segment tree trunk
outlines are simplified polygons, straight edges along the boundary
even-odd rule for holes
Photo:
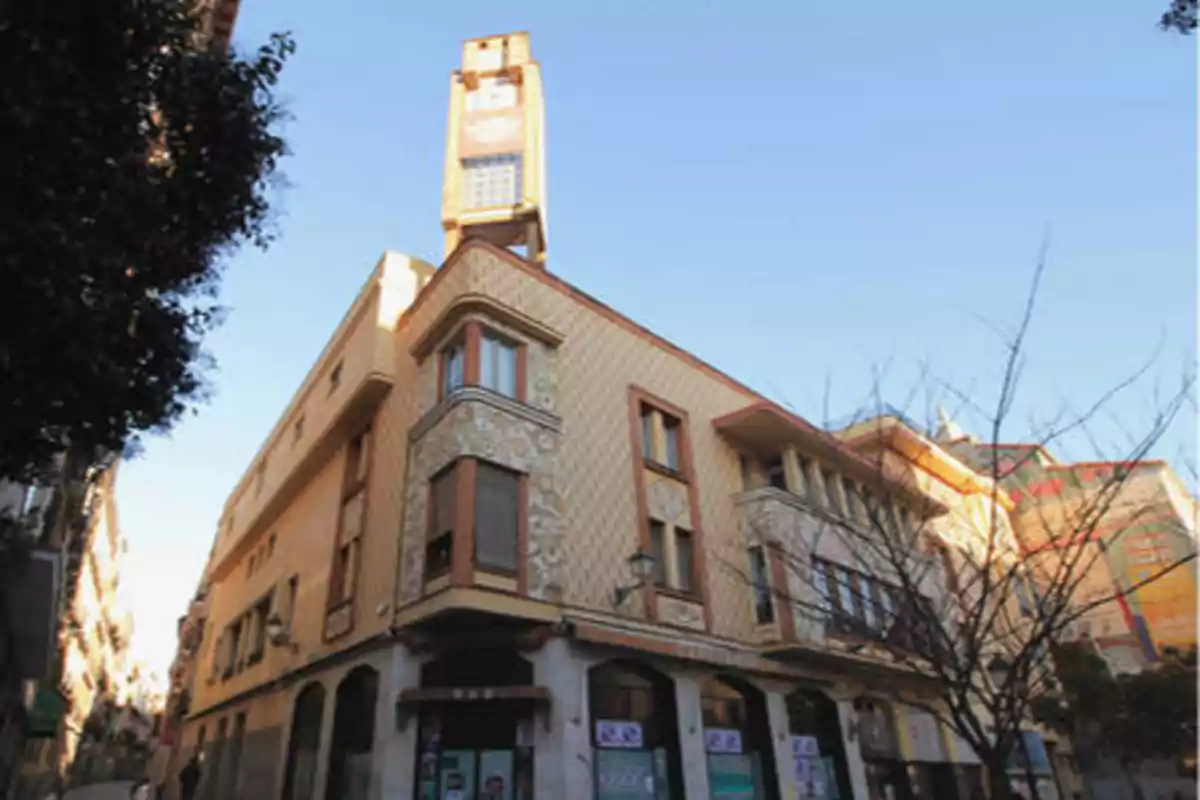
[[[1013,796],[1012,788],[1007,772],[1008,760],[1003,758],[994,758],[984,762],[985,771],[988,784],[989,800],[1012,800]]]

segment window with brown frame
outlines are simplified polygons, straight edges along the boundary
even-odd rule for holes
[[[682,469],[682,461],[680,451],[681,424],[678,418],[662,413],[665,448],[664,457],[661,463],[670,468],[677,471]]]
[[[693,578],[694,570],[694,545],[691,531],[676,527],[674,531],[674,551],[676,565],[677,583],[677,590],[687,594],[692,594],[695,590]]]
[[[678,473],[684,471],[682,444],[683,427],[679,418],[647,403],[643,403],[640,408],[641,424],[641,439],[643,456],[646,461]],[[656,434],[660,425],[662,433],[661,441]]]
[[[221,678],[230,678],[241,666],[236,663],[242,647],[242,619],[240,618],[231,624],[226,633],[226,656],[223,660]]]
[[[524,344],[505,334],[491,329],[476,321],[469,321],[438,353],[439,384],[438,389],[439,401],[448,398],[465,386],[472,385],[524,402],[526,389],[524,385],[524,364],[527,349]]]
[[[760,624],[768,624],[774,622],[775,616],[773,601],[773,595],[767,558],[765,548],[759,544],[749,548],[749,575],[753,593],[756,622]]]
[[[369,440],[370,430],[368,429],[354,437],[350,442],[347,449],[347,457],[345,469],[344,494],[352,494],[365,482],[369,469]]]
[[[265,649],[267,620],[270,614],[274,594],[273,589],[259,600],[250,613],[248,617],[251,638],[247,660],[248,665],[256,663],[262,659]]]
[[[280,618],[289,633],[292,629],[292,624],[295,614],[296,606],[298,595],[298,575],[294,575],[288,580],[285,594],[282,611]]]
[[[439,399],[445,399],[451,396],[465,385],[466,353],[464,337],[460,335],[445,346],[439,355],[440,382],[439,391]]]
[[[694,542],[692,532],[678,526],[669,526],[658,520],[651,518],[648,522],[650,545],[650,554],[654,560],[654,566],[650,581],[657,587],[683,594],[692,594],[696,591],[694,572],[695,568]]]
[[[354,594],[357,563],[358,541],[352,540],[340,546],[335,557],[331,580],[329,605],[332,610],[353,599]]]
[[[907,598],[901,588],[877,578],[822,559],[814,559],[813,566],[816,586],[827,615],[827,632],[879,640],[900,648],[921,652],[930,646],[931,639],[927,625],[922,622],[922,617],[931,613],[931,604],[928,598],[922,596]]]
[[[518,373],[519,345],[504,337],[491,331],[485,331],[481,337],[480,348],[480,383],[482,387],[514,399],[518,399]]]
[[[519,487],[520,477],[517,473],[489,463],[480,461],[476,469],[474,557],[476,566],[486,571],[516,574],[517,569],[519,513]]]
[[[431,580],[450,573],[452,565],[453,541],[456,513],[457,473],[456,464],[452,464],[435,476],[431,482],[429,518],[429,524],[425,552],[425,580]]]
[[[650,553],[653,559],[653,566],[651,576],[651,582],[657,586],[667,586],[666,565],[665,525],[661,522],[651,519],[649,523]]]
[[[359,562],[359,543],[365,521],[366,493],[371,454],[371,430],[369,426],[350,440],[346,446],[341,495],[336,534],[337,547],[331,568],[327,609],[333,611],[353,599]]]

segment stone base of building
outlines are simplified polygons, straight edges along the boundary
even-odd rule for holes
[[[837,680],[807,683],[548,635],[534,644],[456,648],[390,642],[354,660],[297,674],[262,691],[192,716],[180,734],[165,797],[180,798],[178,772],[194,752],[203,752],[198,800],[241,798],[415,798],[419,800],[516,800],[578,798],[717,798],[865,800],[975,800],[955,764],[937,765],[929,781],[907,775],[910,767],[896,755],[896,776],[864,760],[857,698],[865,687]]]

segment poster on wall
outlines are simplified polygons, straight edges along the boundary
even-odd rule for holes
[[[479,778],[482,784],[479,800],[513,800],[514,775],[513,764],[513,750],[484,750],[479,753]]]
[[[653,756],[644,751],[596,750],[595,755],[596,787],[596,800],[644,800],[656,798],[654,771],[655,767]]]
[[[597,720],[595,734],[598,747],[605,748],[639,749],[643,747],[643,733],[640,723],[631,721],[611,720]]]
[[[809,798],[816,800],[836,800],[838,796],[832,757],[816,758],[797,756],[795,761],[796,769],[795,774],[797,790],[800,797]]]
[[[753,760],[750,756],[729,754],[709,754],[708,759],[708,769],[711,800],[755,800],[757,794]]]
[[[475,751],[466,750],[456,751],[448,750],[443,753],[439,765],[439,783],[442,788],[442,797],[437,800],[468,800],[475,797],[474,779],[476,772]]]
[[[793,756],[800,758],[809,758],[820,757],[818,740],[815,736],[807,735],[792,735],[791,742]]]
[[[706,752],[717,754],[742,754],[742,747],[741,732],[734,729],[706,728],[705,733]]]

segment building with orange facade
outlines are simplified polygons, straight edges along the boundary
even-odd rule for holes
[[[965,796],[978,781],[974,759],[931,717],[905,704],[928,690],[886,652],[905,640],[897,590],[831,546],[819,552],[825,588],[798,575],[782,558],[781,536],[806,536],[825,523],[862,525],[858,501],[885,504],[901,525],[939,518],[978,493],[979,478],[936,485],[880,470],[851,442],[815,427],[587,294],[547,269],[543,103],[539,70],[525,33],[469,39],[452,80],[443,215],[448,254],[439,266],[391,251],[384,254],[226,502],[199,593],[181,627],[168,792],[179,796],[178,771],[193,754],[203,754],[198,798],[661,798],[910,798],[917,762],[936,761],[937,798]],[[831,609],[814,618],[792,596]],[[948,457],[936,470],[970,475]]]
[[[1159,660],[1165,648],[1188,650],[1197,644],[1196,500],[1164,460],[1062,464],[1042,446],[1031,444],[985,445],[955,430],[942,432],[945,446],[986,473],[997,470],[1015,504],[1013,522],[1029,560],[1047,572],[1063,562],[1078,565],[1069,571],[1078,581],[1072,596],[1081,607],[1090,607],[1067,632],[1070,638],[1092,640],[1115,672],[1136,671]]]

